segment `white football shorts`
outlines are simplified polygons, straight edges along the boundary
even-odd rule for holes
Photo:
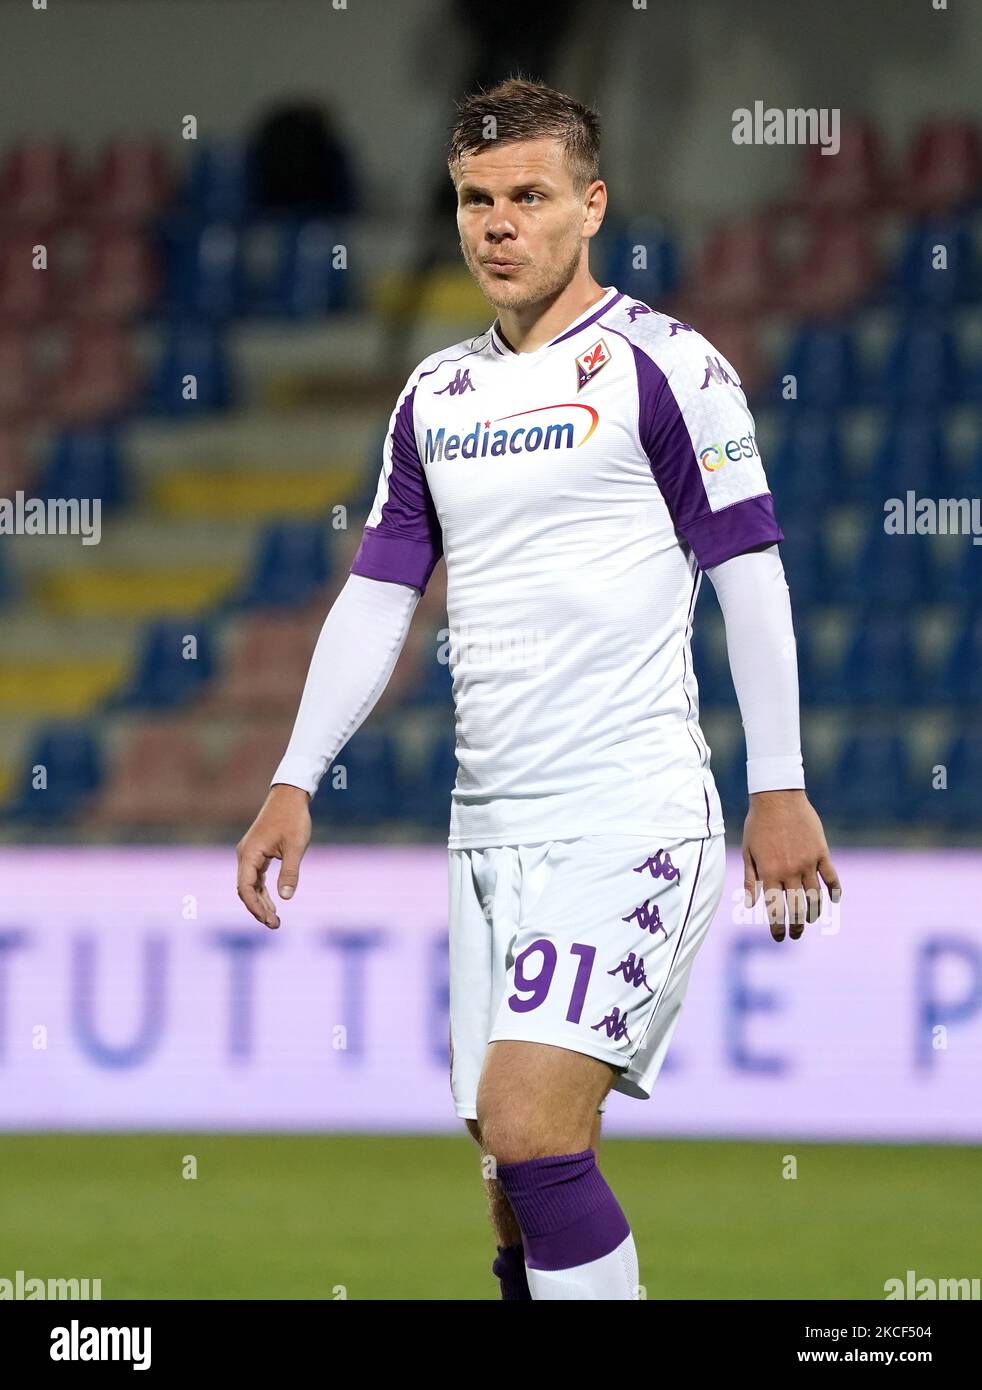
[[[450,1042],[451,1090],[457,1115],[475,1120],[479,1078],[488,1042],[508,1039],[549,1044],[600,1058],[620,1069],[613,1089],[635,1098],[648,1099],[676,1027],[694,957],[718,909],[724,888],[725,844],[723,835],[658,844],[647,838],[604,834],[530,844],[449,851]]]

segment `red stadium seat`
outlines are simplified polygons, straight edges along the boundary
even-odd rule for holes
[[[168,159],[160,145],[148,140],[116,140],[102,150],[94,171],[87,183],[76,212],[85,220],[108,220],[131,225],[148,221],[157,216],[169,200],[173,186],[173,178]]]
[[[270,780],[285,751],[292,726],[292,719],[252,725],[239,734],[202,791],[196,811],[198,822],[219,827],[240,827],[243,832],[255,817],[268,792]]]
[[[124,319],[138,315],[155,300],[158,290],[157,268],[152,250],[145,237],[136,231],[122,228],[90,237],[86,249],[86,259],[78,281],[67,301],[68,311],[77,316],[117,319]]]
[[[14,327],[0,327],[0,422],[8,424],[22,424],[36,419],[39,413],[39,375],[34,363],[30,335],[22,329]]]
[[[188,721],[168,720],[153,723],[133,734],[110,770],[106,786],[88,815],[98,825],[181,827],[195,817],[207,776],[199,746],[196,726]]]
[[[64,294],[56,249],[52,242],[43,239],[48,235],[42,230],[23,230],[5,237],[0,248],[0,323],[35,324],[50,318],[56,311]],[[40,244],[45,245],[48,253],[47,269],[36,269],[34,263],[34,247]]]
[[[800,187],[791,204],[797,211],[810,212],[852,213],[881,206],[886,198],[888,183],[880,133],[871,123],[864,121],[847,121],[841,125],[839,151],[834,155],[824,155],[819,145],[810,145],[804,150]]]
[[[807,317],[836,316],[853,307],[871,293],[881,274],[871,228],[865,219],[854,217],[848,220],[828,217],[815,219],[811,226],[808,245],[793,271],[783,299],[784,307],[793,314]]]
[[[23,143],[11,149],[0,170],[0,216],[4,223],[20,224],[26,222],[36,226],[60,224],[68,215],[78,192],[79,178],[75,165],[73,151],[62,141],[33,141]]]
[[[10,497],[19,490],[27,491],[33,468],[25,447],[23,436],[18,429],[7,426],[0,426],[0,497]]]
[[[198,707],[209,712],[294,715],[324,613],[312,615],[270,616],[263,614],[250,618],[238,636],[227,673]]]
[[[906,164],[898,180],[897,197],[903,207],[915,214],[940,216],[958,209],[982,191],[982,136],[978,127],[972,121],[951,119],[930,122],[921,127],[914,137]]]
[[[47,413],[57,422],[63,424],[86,424],[114,415],[129,403],[135,393],[136,377],[131,344],[126,333],[114,325],[94,323],[81,325],[72,336],[66,362],[52,386],[46,404]]]
[[[715,235],[702,252],[693,282],[685,291],[685,301],[707,311],[725,314],[754,313],[766,308],[774,301],[780,283],[780,268],[769,232],[760,221],[752,221],[740,227],[723,230]]]

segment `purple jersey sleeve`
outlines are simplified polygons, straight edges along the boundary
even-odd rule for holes
[[[639,438],[676,528],[690,546],[702,570],[708,569],[750,549],[784,539],[776,519],[757,443],[753,418],[734,370],[701,335],[692,332],[667,371],[662,369],[643,348],[633,343],[639,390]]]
[[[392,414],[383,449],[383,462],[374,504],[367,520],[360,545],[351,566],[351,573],[385,581],[406,583],[424,591],[434,568],[443,553],[441,528],[418,453],[413,422],[415,383],[406,390]]]

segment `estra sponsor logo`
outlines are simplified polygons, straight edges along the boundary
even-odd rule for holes
[[[520,412],[493,420],[477,421],[467,433],[447,433],[445,427],[426,430],[423,450],[423,465],[448,460],[481,458],[580,447],[592,435],[599,421],[597,409],[581,403],[557,403]],[[521,420],[521,424],[512,425],[508,422]]]
[[[701,448],[698,452],[699,463],[706,471],[713,472],[723,467],[727,460],[734,462],[741,458],[759,458],[760,454],[755,435],[749,434],[729,440],[722,444],[714,444]]]

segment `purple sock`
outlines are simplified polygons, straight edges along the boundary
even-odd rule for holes
[[[630,1227],[618,1203],[596,1165],[595,1152],[591,1149],[579,1153],[539,1158],[512,1164],[499,1164],[496,1173],[522,1231],[526,1263],[530,1268],[548,1270],[571,1268],[597,1260],[615,1249],[630,1235]]]
[[[492,1265],[492,1271],[501,1282],[501,1296],[503,1300],[522,1301],[532,1301],[527,1279],[523,1245],[517,1244],[504,1247],[497,1246],[498,1254]]]

